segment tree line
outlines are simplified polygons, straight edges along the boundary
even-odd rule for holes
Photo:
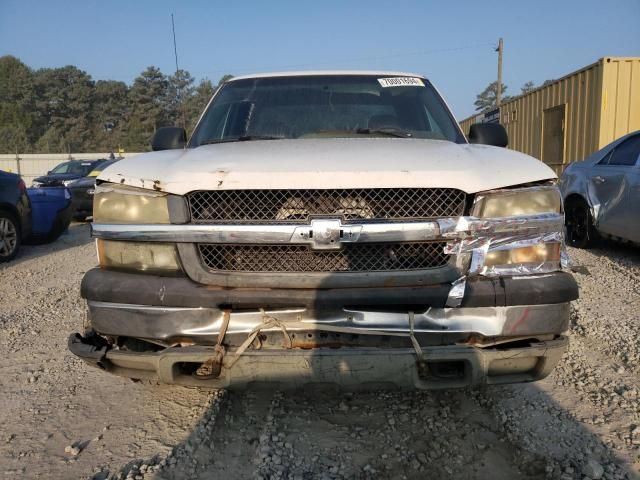
[[[151,137],[157,127],[169,125],[179,125],[192,130],[201,112],[217,88],[231,76],[224,75],[217,84],[206,78],[196,84],[194,77],[186,70],[177,70],[174,74],[164,75],[158,67],[149,66],[129,85],[122,81],[108,80],[93,80],[88,73],[72,65],[56,68],[32,69],[14,56],[2,56],[0,60],[0,153],[56,153],[97,151],[108,152],[149,150]]]
[[[487,86],[483,91],[476,96],[476,100],[474,103],[476,111],[485,112],[492,110],[497,107],[497,90],[498,82],[494,81]],[[533,81],[528,81],[521,87],[521,91],[519,95],[524,95],[538,88]],[[514,97],[505,94],[508,87],[504,84],[501,85],[501,102],[506,102],[516,97]],[[545,86],[548,84],[553,82],[555,80],[545,80],[541,86]]]

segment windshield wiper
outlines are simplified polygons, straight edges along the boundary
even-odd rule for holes
[[[248,141],[257,140],[273,140],[284,139],[285,137],[280,136],[258,135],[244,135],[242,136],[225,138],[217,139],[210,139],[199,143],[199,146],[211,144],[223,143]]]
[[[390,127],[384,127],[375,129],[365,128],[359,128],[355,130],[355,133],[360,134],[369,134],[374,135],[378,134],[385,135],[402,138],[409,138],[413,136],[412,133],[398,128]]]

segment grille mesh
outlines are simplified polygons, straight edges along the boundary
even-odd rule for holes
[[[247,245],[199,244],[198,247],[203,264],[209,269],[215,271],[256,272],[343,272],[390,271],[428,269],[444,266],[450,257],[444,253],[445,242],[407,242],[391,244],[346,244],[342,250],[323,251],[311,250],[307,245],[269,245],[265,246]]]
[[[198,191],[188,194],[188,199],[192,222],[197,223],[290,223],[304,221],[315,215],[339,215],[348,220],[400,220],[455,216],[463,215],[465,206],[465,193],[456,189],[434,188],[394,188],[390,189],[346,189],[250,190]]]

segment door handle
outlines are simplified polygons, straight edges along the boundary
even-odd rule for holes
[[[595,183],[601,184],[606,182],[606,179],[604,177],[600,176],[594,176],[593,179]]]

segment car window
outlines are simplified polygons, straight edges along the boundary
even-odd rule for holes
[[[640,154],[640,135],[636,135],[626,140],[620,144],[605,156],[598,164],[602,165],[633,166],[637,164]]]
[[[73,163],[73,164],[69,166],[67,173],[77,175],[79,175],[83,174],[85,167],[78,163]]]
[[[61,164],[60,164],[55,167],[51,171],[52,174],[61,174],[68,173],[71,162],[65,162]]]
[[[80,166],[81,170],[79,173],[84,176],[88,175],[94,168],[97,163],[98,162],[82,162]]]

